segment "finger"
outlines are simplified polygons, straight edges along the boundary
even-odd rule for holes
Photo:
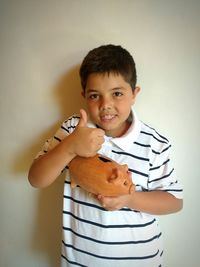
[[[84,109],[80,109],[80,119],[78,125],[80,127],[85,127],[87,124],[88,119],[86,111]]]
[[[103,144],[105,140],[103,137],[100,137],[98,140],[99,143]]]
[[[93,193],[89,192],[88,194],[90,197],[97,198],[97,197],[98,196]]]
[[[105,131],[102,129],[98,129],[100,128],[96,129],[97,133],[98,138],[99,137],[103,137],[105,135]]]
[[[100,194],[97,195],[98,200],[103,201],[103,196]]]

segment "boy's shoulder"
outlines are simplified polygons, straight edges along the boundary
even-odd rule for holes
[[[69,127],[76,127],[80,119],[80,115],[76,114],[72,115],[65,120],[63,121],[62,126]]]
[[[160,132],[160,130],[158,130],[148,124],[141,122],[141,129],[140,133],[139,138],[141,142],[147,144],[153,148],[162,148],[166,146],[170,146],[170,142],[167,137]]]
[[[143,122],[140,123],[142,124],[141,131],[143,132],[153,137],[153,136],[158,138],[166,142],[169,142],[168,138],[164,135],[162,134],[160,130],[156,129],[150,125]]]

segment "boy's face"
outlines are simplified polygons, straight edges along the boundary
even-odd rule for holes
[[[128,130],[129,124],[127,121],[131,111],[131,107],[134,103],[136,96],[140,89],[139,87],[135,87],[134,93],[131,87],[124,79],[122,75],[113,73],[107,74],[92,73],[88,77],[85,91],[84,95],[90,118],[94,123],[104,130],[107,136],[117,137],[122,135]]]

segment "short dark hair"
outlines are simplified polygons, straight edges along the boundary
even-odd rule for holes
[[[121,46],[117,45],[107,44],[109,45],[103,45],[99,47],[95,48],[89,52],[83,60],[79,71],[81,82],[82,87],[85,92],[87,80],[89,75],[93,73],[112,73],[121,74],[126,82],[130,84],[133,90],[135,89],[137,78],[135,63],[133,58],[129,52]]]

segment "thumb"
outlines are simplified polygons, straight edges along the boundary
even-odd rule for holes
[[[80,119],[78,125],[80,127],[85,127],[87,125],[88,117],[86,111],[84,109],[80,109]]]

